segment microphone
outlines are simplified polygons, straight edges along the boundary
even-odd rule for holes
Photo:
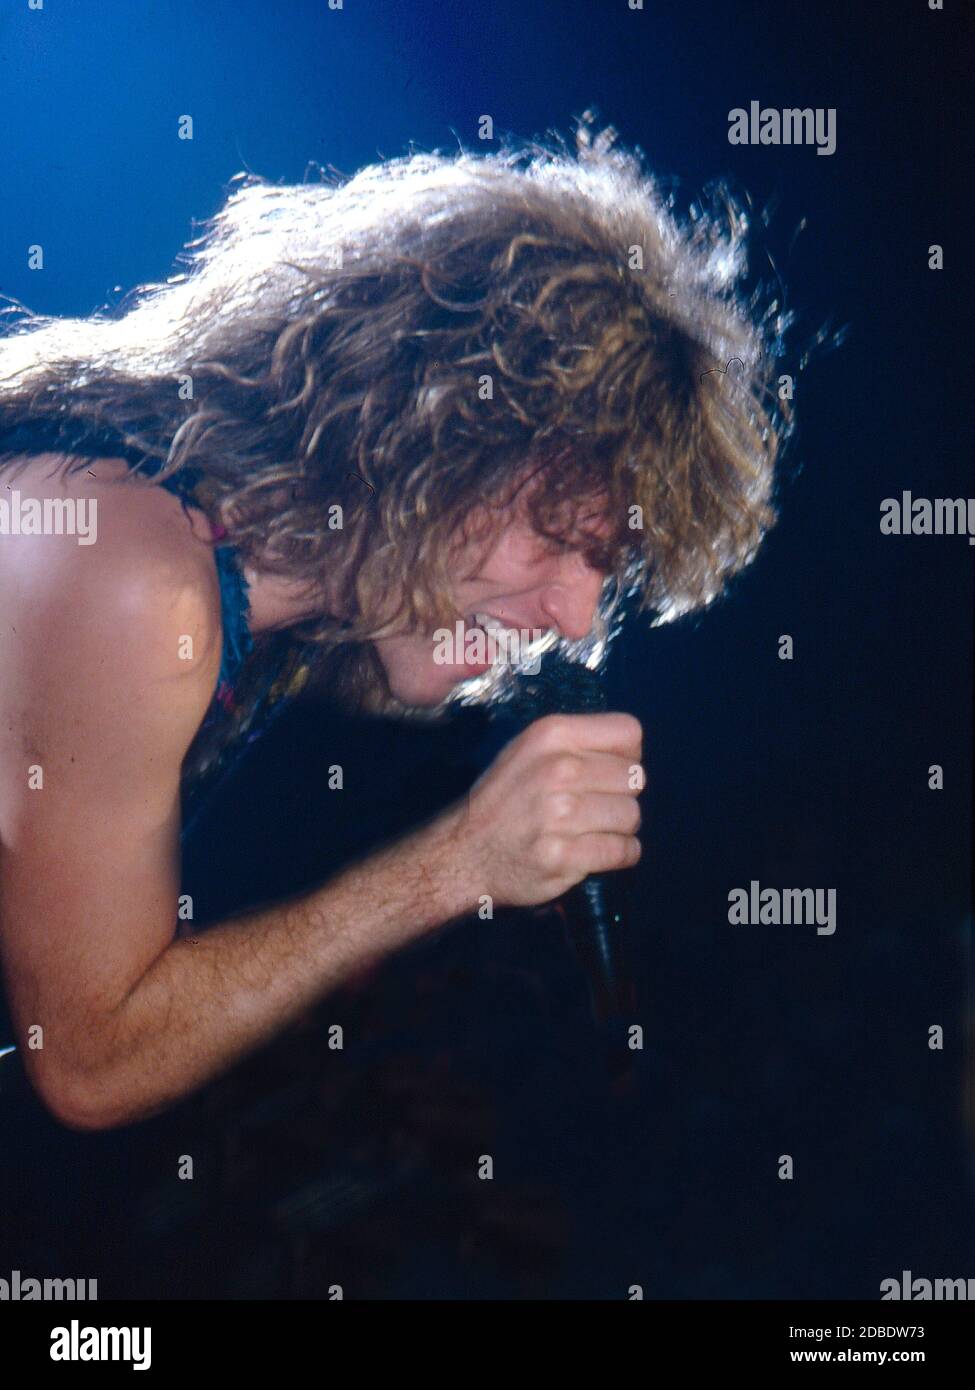
[[[571,948],[588,978],[592,1016],[600,1024],[634,1017],[637,996],[630,964],[625,909],[626,892],[618,874],[592,874],[556,899],[552,906],[561,914]],[[553,713],[595,713],[607,710],[606,688],[601,673],[554,650],[543,656],[536,671],[517,673],[508,701],[493,712],[496,727],[492,753],[535,720]],[[486,742],[480,752],[490,751]]]
[[[605,583],[589,634],[581,639],[567,639],[549,634],[523,652],[519,660],[497,664],[488,672],[462,683],[444,702],[444,711],[452,706],[487,708],[491,726],[476,752],[477,760],[485,767],[508,741],[534,720],[552,713],[594,713],[606,710],[606,689],[602,678],[611,645],[618,637],[629,614],[635,609],[644,584],[646,562],[636,553],[620,573]],[[620,873],[590,875],[556,900],[553,906],[561,914],[571,948],[588,977],[593,1017],[611,1032],[619,1032],[623,1022],[633,1019],[637,999],[631,970],[625,907],[628,891]]]

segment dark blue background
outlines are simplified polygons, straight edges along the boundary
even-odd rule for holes
[[[845,343],[797,375],[799,434],[782,475],[780,523],[725,602],[673,628],[628,632],[613,655],[613,701],[643,720],[648,758],[643,861],[634,877],[646,1045],[627,1084],[608,1082],[578,976],[552,921],[516,913],[459,927],[396,959],[362,995],[336,1004],[204,1096],[151,1125],[111,1136],[63,1136],[29,1104],[10,1141],[34,1166],[19,1212],[7,1181],[8,1267],[53,1274],[64,1251],[108,1293],[313,1295],[339,1281],[349,1297],[621,1297],[637,1282],[649,1297],[878,1297],[880,1280],[908,1268],[929,1278],[975,1276],[971,1231],[971,1083],[965,1072],[966,989],[971,990],[972,550],[961,537],[881,537],[878,506],[884,497],[971,495],[971,384],[961,141],[962,5],[931,13],[922,0],[852,5],[701,0],[693,6],[529,0],[312,3],[48,3],[40,14],[9,5],[0,17],[1,291],[44,313],[84,314],[174,270],[173,257],[238,169],[296,182],[312,160],[346,171],[416,146],[479,149],[477,118],[491,113],[498,132],[538,135],[593,106],[676,187],[679,211],[716,175],[776,212],[757,240],[755,272],[771,281],[770,255],[797,315],[793,361],[823,322],[849,329]],[[460,794],[473,774],[466,728],[426,732],[348,724],[305,703],[257,750],[187,856],[186,881],[211,918],[306,885]],[[766,885],[837,887],[838,929],[728,926],[727,891],[754,879]],[[766,106],[836,107],[838,150],[728,145],[728,111],[755,98]],[[323,1054],[320,1028],[341,1015],[349,1035],[345,1054]],[[174,1191],[175,1154],[199,1153],[198,1178]],[[481,1152],[495,1155],[495,1184],[472,1178]],[[328,793],[324,769],[342,761],[346,791]],[[26,270],[26,246],[44,244],[44,273]],[[932,242],[945,245],[945,270],[926,267]],[[930,764],[944,765],[945,790],[928,790]],[[795,638],[795,661],[777,659],[782,633]],[[176,139],[181,114],[194,116],[194,140]],[[927,1049],[930,1025],[945,1028],[944,1051]],[[795,1180],[776,1177],[782,1153],[794,1156]],[[317,1194],[296,1217],[289,1196]],[[68,1196],[70,1215],[42,1222]]]

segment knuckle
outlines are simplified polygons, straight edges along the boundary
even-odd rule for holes
[[[575,754],[564,752],[560,752],[553,755],[549,764],[548,772],[552,785],[559,787],[571,787],[577,785],[581,772],[581,763]]]
[[[530,726],[534,736],[534,740],[544,750],[557,750],[565,745],[569,727],[567,717],[561,714],[550,714],[536,721]]]
[[[559,823],[570,821],[579,813],[579,798],[575,793],[567,790],[559,790],[549,794],[546,800],[547,819]]]
[[[544,873],[551,876],[560,875],[565,871],[567,849],[565,841],[558,836],[542,836],[538,842],[536,850],[536,858],[539,866]]]

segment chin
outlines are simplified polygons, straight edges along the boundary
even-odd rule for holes
[[[460,685],[490,669],[491,662],[477,663],[463,662],[440,664],[432,660],[428,649],[418,651],[413,644],[377,646],[376,655],[390,703],[386,708],[402,717],[439,719],[448,713],[440,708],[449,695]]]
[[[432,672],[426,679],[393,680],[388,678],[386,683],[389,697],[383,713],[406,722],[427,723],[444,723],[457,714],[459,708],[456,704],[447,702],[447,697],[461,685],[491,668],[487,665],[470,668],[453,668],[448,675],[439,667],[435,677]]]
[[[433,674],[427,677],[397,680],[393,678],[387,678],[390,692],[394,699],[403,705],[419,709],[434,709],[467,677],[466,673],[453,679],[446,679],[441,675],[439,679]]]

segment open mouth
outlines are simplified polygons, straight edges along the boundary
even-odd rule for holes
[[[484,651],[486,659],[482,661],[465,656],[465,663],[476,673],[504,667],[535,669],[539,653],[552,642],[551,629],[534,628],[530,629],[509,626],[490,613],[478,610],[465,616],[462,625],[462,640],[465,645],[470,637],[476,643],[476,649]],[[478,642],[478,634],[482,634],[482,639]]]
[[[493,635],[499,642],[511,634],[517,634],[517,629],[509,628],[494,616],[485,612],[476,612],[464,617],[464,627],[466,632],[481,630],[487,635]]]
[[[517,629],[508,627],[492,614],[478,610],[463,617],[462,633],[457,633],[465,654],[463,663],[474,671],[485,671],[494,666],[505,663],[518,649],[520,638]],[[477,659],[468,646],[468,642],[474,642],[474,651],[484,654],[484,660]]]

